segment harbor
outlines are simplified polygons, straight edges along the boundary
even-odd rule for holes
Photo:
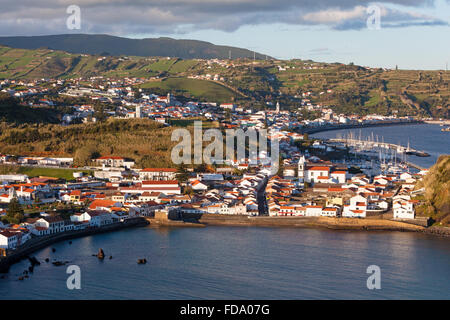
[[[447,132],[441,132],[442,127],[438,125],[425,123],[426,124],[416,124],[386,127],[378,127],[329,131],[312,134],[311,138],[320,139],[327,143],[345,148],[346,139],[352,152],[357,152],[362,158],[370,156],[374,161],[379,162],[381,152],[381,163],[385,159],[386,162],[397,160],[397,162],[402,162],[410,167],[420,170],[428,168],[435,163],[440,155],[450,153],[450,146]],[[411,150],[423,152],[430,156],[419,156],[407,153],[405,152]],[[336,142],[340,140],[344,142]]]

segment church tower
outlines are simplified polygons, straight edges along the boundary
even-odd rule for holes
[[[299,160],[298,165],[298,178],[300,178],[304,179],[305,173],[306,161],[304,155],[302,155]]]
[[[277,102],[276,107],[276,113],[280,113],[280,106],[279,102]]]

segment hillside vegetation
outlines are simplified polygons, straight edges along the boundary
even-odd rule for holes
[[[450,225],[450,155],[441,155],[435,165],[431,167],[428,173],[421,182],[419,182],[416,188],[419,189],[425,186],[425,203],[418,208],[418,212],[421,214],[432,217],[437,223],[441,223],[444,225]]]
[[[98,55],[120,55],[143,56],[158,56],[179,57],[188,59],[201,58],[207,59],[212,58],[224,59],[229,57],[230,50],[233,58],[253,57],[254,53],[249,50],[235,47],[215,45],[209,42],[194,40],[179,40],[165,37],[141,39],[134,39],[105,35],[73,34],[61,35],[35,36],[27,37],[22,36],[8,37],[0,37],[0,44],[15,48],[32,49],[46,48],[65,51],[73,53],[80,53]],[[256,58],[261,58],[264,56],[258,53]]]
[[[12,123],[58,123],[62,114],[57,110],[45,107],[33,108],[26,106],[18,104],[17,100],[11,97],[9,94],[0,92],[0,121]]]
[[[170,151],[177,142],[171,142],[171,133],[173,129],[169,127],[165,127],[154,121],[146,119],[109,119],[104,122],[66,126],[47,124],[43,125],[31,124],[26,124],[15,126],[5,123],[0,123],[0,153],[20,155],[24,154],[32,156],[61,156],[74,157],[75,164],[79,166],[90,164],[90,159],[95,157],[112,155],[133,158],[140,167],[166,167],[171,165],[170,156]]]

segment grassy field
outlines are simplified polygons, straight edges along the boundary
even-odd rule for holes
[[[27,175],[30,177],[37,177],[41,176],[50,177],[60,178],[68,180],[74,180],[73,173],[76,172],[83,172],[88,175],[93,174],[93,172],[88,170],[65,169],[49,168],[26,167],[19,167],[18,173]]]
[[[150,89],[157,88],[175,93],[184,94],[188,93],[191,98],[214,102],[230,102],[236,95],[233,91],[226,87],[211,81],[185,78],[168,78],[161,81],[152,81],[144,83],[140,87],[144,89]]]

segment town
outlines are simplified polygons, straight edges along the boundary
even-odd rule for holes
[[[356,145],[340,142],[311,139],[308,134],[337,127],[412,123],[415,119],[407,117],[371,115],[365,116],[334,114],[330,108],[311,104],[307,98],[312,93],[306,91],[297,111],[283,110],[278,102],[264,110],[245,108],[232,102],[219,104],[214,102],[180,101],[169,92],[164,96],[143,92],[133,86],[143,81],[137,78],[118,81],[97,77],[89,79],[93,85],[89,88],[80,86],[81,81],[68,84],[63,80],[18,81],[6,80],[1,82],[3,92],[22,98],[35,108],[54,106],[54,101],[38,97],[47,92],[49,84],[59,90],[57,96],[82,96],[93,103],[71,106],[70,112],[61,118],[62,126],[98,121],[93,105],[98,100],[111,106],[102,111],[101,117],[123,119],[140,118],[170,126],[176,121],[203,120],[223,129],[268,130],[269,141],[278,140],[280,149],[280,165],[276,174],[271,173],[268,152],[260,152],[254,162],[248,156],[211,165],[187,166],[183,165],[160,168],[138,167],[132,158],[104,155],[91,159],[89,166],[75,168],[72,157],[44,157],[4,154],[0,157],[1,165],[65,169],[72,173],[72,179],[48,176],[29,176],[25,174],[13,173],[1,175],[0,202],[2,207],[0,227],[0,246],[4,256],[23,246],[30,240],[62,233],[97,229],[142,217],[152,220],[156,218],[171,221],[189,221],[188,217],[207,215],[262,217],[311,217],[364,218],[377,217],[423,225],[428,223],[416,217],[415,208],[419,201],[414,198],[424,190],[415,190],[416,183],[427,173],[427,169],[410,168],[406,162],[393,163],[407,149],[386,153],[383,158],[369,154]],[[299,120],[299,112],[304,109],[318,112],[318,118]],[[20,90],[9,89],[17,86],[28,88]]]

